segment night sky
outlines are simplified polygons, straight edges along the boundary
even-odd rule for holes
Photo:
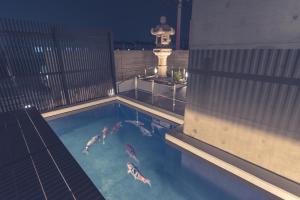
[[[177,12],[175,0],[90,0],[0,0],[0,17],[10,18],[25,19],[44,22],[64,24],[79,27],[102,28],[112,30],[115,40],[122,41],[150,41],[154,40],[150,33],[150,28],[153,27],[159,23],[159,17],[163,15],[167,16],[168,23],[175,28],[176,22],[176,12]],[[187,41],[188,33],[188,28],[191,12],[191,0],[187,3],[184,3],[182,17],[182,38],[183,42]]]

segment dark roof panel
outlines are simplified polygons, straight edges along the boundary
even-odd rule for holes
[[[32,162],[30,158],[25,158],[27,159],[22,160],[11,165],[5,167],[0,170],[0,177],[1,175],[0,184],[0,199],[26,199],[30,200],[37,199],[42,200],[40,199],[45,199],[42,190],[41,186],[39,182],[36,174],[34,170]]]
[[[98,190],[69,152],[57,136],[35,108],[11,113],[0,114],[0,193],[0,199],[19,200],[36,200],[46,199],[63,200],[73,199],[96,200],[100,200],[104,199]],[[29,151],[26,145],[28,145]]]
[[[6,165],[17,161],[18,160],[23,159],[28,156],[28,154],[26,146],[23,139],[21,131],[15,119],[13,119],[13,121],[8,124],[1,130],[1,134],[0,145],[1,149],[0,154],[0,168]]]
[[[16,112],[16,117],[19,122],[24,135],[26,141],[28,145],[31,154],[32,153],[33,153],[41,151],[46,149],[42,142],[33,125],[27,115],[26,112],[18,112],[17,114]]]
[[[32,118],[30,119],[34,119],[34,123],[40,134],[44,140],[45,143],[47,147],[48,147],[59,144],[62,145],[62,143],[60,140],[50,127],[46,121],[42,118],[40,114],[37,110],[33,108],[34,109],[28,109],[28,115]]]
[[[53,147],[49,149],[50,151],[54,156],[54,158],[59,166],[76,197],[80,199],[88,199],[86,200],[92,199],[90,200],[104,199],[101,195],[99,191],[94,189],[95,187],[91,180],[88,177],[83,170],[78,170],[80,167],[78,163],[76,161],[68,151],[63,145],[58,145],[60,146]]]
[[[65,200],[69,199],[73,199],[72,195],[68,188],[59,172],[47,151],[45,149],[45,151],[37,153],[33,155],[33,159],[38,173],[43,186],[44,190],[48,199],[61,199]]]

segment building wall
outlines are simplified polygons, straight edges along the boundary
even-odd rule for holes
[[[254,0],[250,1],[244,0],[219,1],[203,0],[193,1],[193,12],[191,26],[191,35],[188,89],[187,95],[188,103],[185,112],[184,132],[193,137],[224,150],[294,181],[300,183],[300,56],[300,47],[299,43],[300,29],[298,16],[300,6],[300,2],[292,0],[278,0],[266,1]]]
[[[157,66],[157,57],[153,53],[153,52],[148,50],[146,51],[131,50],[129,51],[115,50],[114,54],[115,58],[116,76],[118,81],[126,80],[131,78],[145,73],[145,69],[148,70],[147,74],[152,74],[155,66]],[[186,50],[180,50],[178,51],[174,51],[168,58],[168,65],[171,69],[172,66],[177,69],[178,68],[187,68],[188,64],[188,56],[189,52]]]
[[[231,47],[235,48],[239,47],[244,48],[245,46],[250,47],[256,47],[273,48],[275,43],[277,47],[293,46],[299,44],[300,40],[300,2],[297,0],[213,0],[195,0],[193,3],[190,38],[190,49],[201,48],[218,48],[223,47],[227,48]]]

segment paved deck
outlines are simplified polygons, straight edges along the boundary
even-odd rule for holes
[[[0,195],[0,199],[18,200],[21,199],[39,200],[44,199],[55,199],[62,200],[71,199],[100,200],[104,199],[98,190],[65,147],[36,109],[34,108],[20,111],[0,114]]]

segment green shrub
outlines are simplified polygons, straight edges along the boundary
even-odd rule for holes
[[[175,82],[179,82],[180,80],[181,78],[182,80],[182,75],[180,71],[178,70],[179,71],[174,71],[173,74],[173,81]]]

